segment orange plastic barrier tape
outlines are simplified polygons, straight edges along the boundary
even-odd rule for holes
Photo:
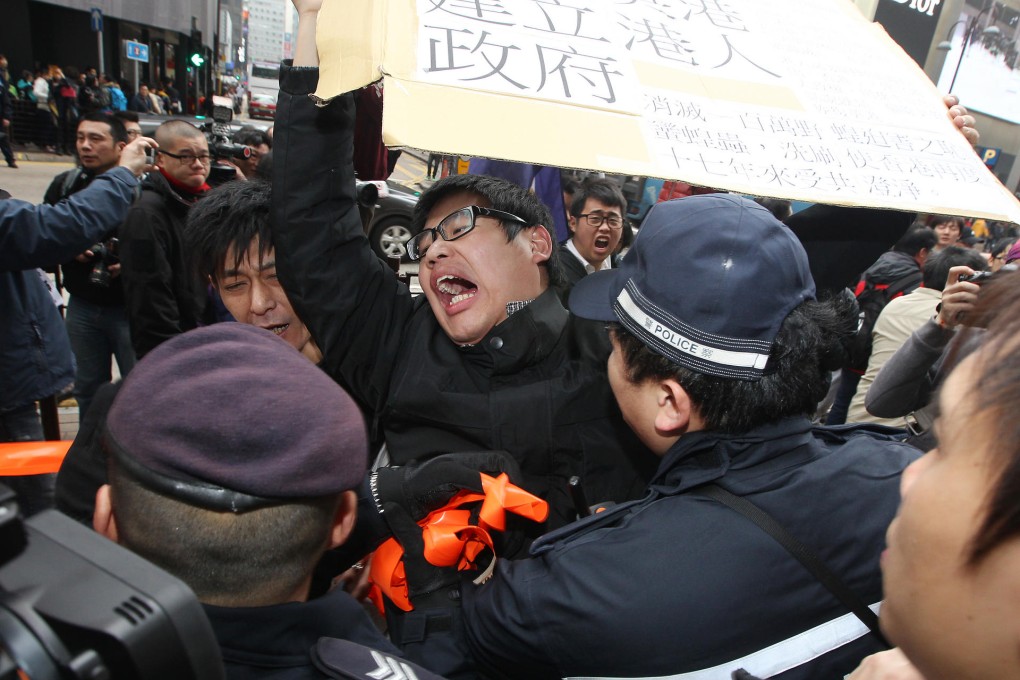
[[[57,473],[70,447],[73,442],[65,439],[55,441],[37,441],[0,443],[0,476],[18,476]]]
[[[438,567],[457,567],[458,571],[478,570],[475,559],[486,549],[493,551],[493,543],[489,530],[505,531],[505,512],[511,512],[537,522],[543,522],[548,514],[548,503],[510,483],[508,476],[504,473],[495,478],[481,473],[483,493],[462,491],[453,497],[447,505],[431,513],[418,523],[423,532],[424,556],[428,562]],[[390,538],[374,552],[369,575],[373,585],[369,596],[379,610],[383,611],[383,595],[404,611],[411,611],[414,606],[410,604],[403,560],[404,549],[395,538]],[[477,526],[471,523],[472,510],[463,506],[481,501]],[[476,582],[486,579],[495,563],[494,556],[489,567]]]

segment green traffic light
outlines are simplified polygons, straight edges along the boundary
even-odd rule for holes
[[[190,60],[193,65],[197,67],[201,67],[204,63],[204,57],[199,53],[194,53],[190,56]]]

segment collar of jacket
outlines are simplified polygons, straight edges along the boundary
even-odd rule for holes
[[[529,551],[532,556],[542,555],[567,542],[573,542],[604,527],[617,524],[623,517],[666,496],[677,496],[703,485],[726,478],[725,487],[738,495],[741,480],[740,469],[757,468],[752,474],[760,487],[760,466],[767,462],[777,467],[796,466],[813,455],[812,438],[812,424],[804,416],[781,420],[737,435],[728,435],[710,431],[699,431],[684,435],[666,452],[645,496],[641,499],[613,505],[602,511],[545,534],[533,543]]]
[[[555,291],[550,288],[529,304],[496,326],[476,345],[461,348],[464,353],[484,355],[491,362],[493,375],[512,374],[545,358],[552,350],[566,326],[570,314],[562,305]]]
[[[153,190],[165,198],[170,200],[175,205],[185,211],[189,208],[197,201],[201,194],[185,195],[174,188],[161,171],[147,173],[143,182],[143,189]]]
[[[211,622],[225,659],[237,663],[258,664],[271,660],[278,664],[309,665],[309,649],[322,637],[332,637],[351,640],[375,646],[386,645],[381,635],[378,642],[368,639],[365,631],[372,632],[361,606],[339,588],[326,595],[304,602],[293,602],[257,607],[225,607],[203,604],[204,609]]]
[[[699,431],[684,435],[666,452],[650,485],[651,489],[665,495],[673,495],[719,479],[729,472],[756,466],[763,462],[785,455],[799,456],[797,452],[809,457],[812,439],[812,423],[805,417],[790,417],[738,434],[722,434],[710,431]],[[791,465],[802,461],[798,458]]]
[[[211,188],[206,181],[202,183],[204,184],[197,188],[193,188],[180,182],[170,175],[165,172],[161,167],[157,167],[160,173],[169,185],[173,187],[175,191],[183,197],[195,200]]]

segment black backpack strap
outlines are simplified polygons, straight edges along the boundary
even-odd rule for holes
[[[60,199],[65,199],[71,195],[75,186],[84,173],[84,171],[79,167],[77,167],[68,172],[61,186],[61,190]]]
[[[770,515],[747,499],[737,496],[715,484],[709,484],[698,489],[707,496],[722,503],[750,520],[780,544],[791,554],[820,582],[834,595],[886,646],[890,646],[882,634],[878,624],[878,617],[837,575],[828,568],[814,552],[794,537]]]
[[[904,293],[908,290],[916,289],[922,282],[922,272],[919,270],[909,274],[890,284],[886,290],[886,296],[889,301]]]

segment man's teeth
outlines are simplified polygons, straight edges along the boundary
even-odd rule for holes
[[[464,286],[458,284],[453,282],[456,277],[449,275],[447,275],[440,278],[437,282],[437,288],[440,292],[453,295],[456,295],[460,293],[464,290]]]
[[[475,293],[470,292],[454,296],[450,301],[450,305],[453,305],[470,298],[474,297]]]
[[[284,324],[284,325],[271,328],[272,332],[278,335],[282,334],[284,332],[289,328],[289,324]]]

